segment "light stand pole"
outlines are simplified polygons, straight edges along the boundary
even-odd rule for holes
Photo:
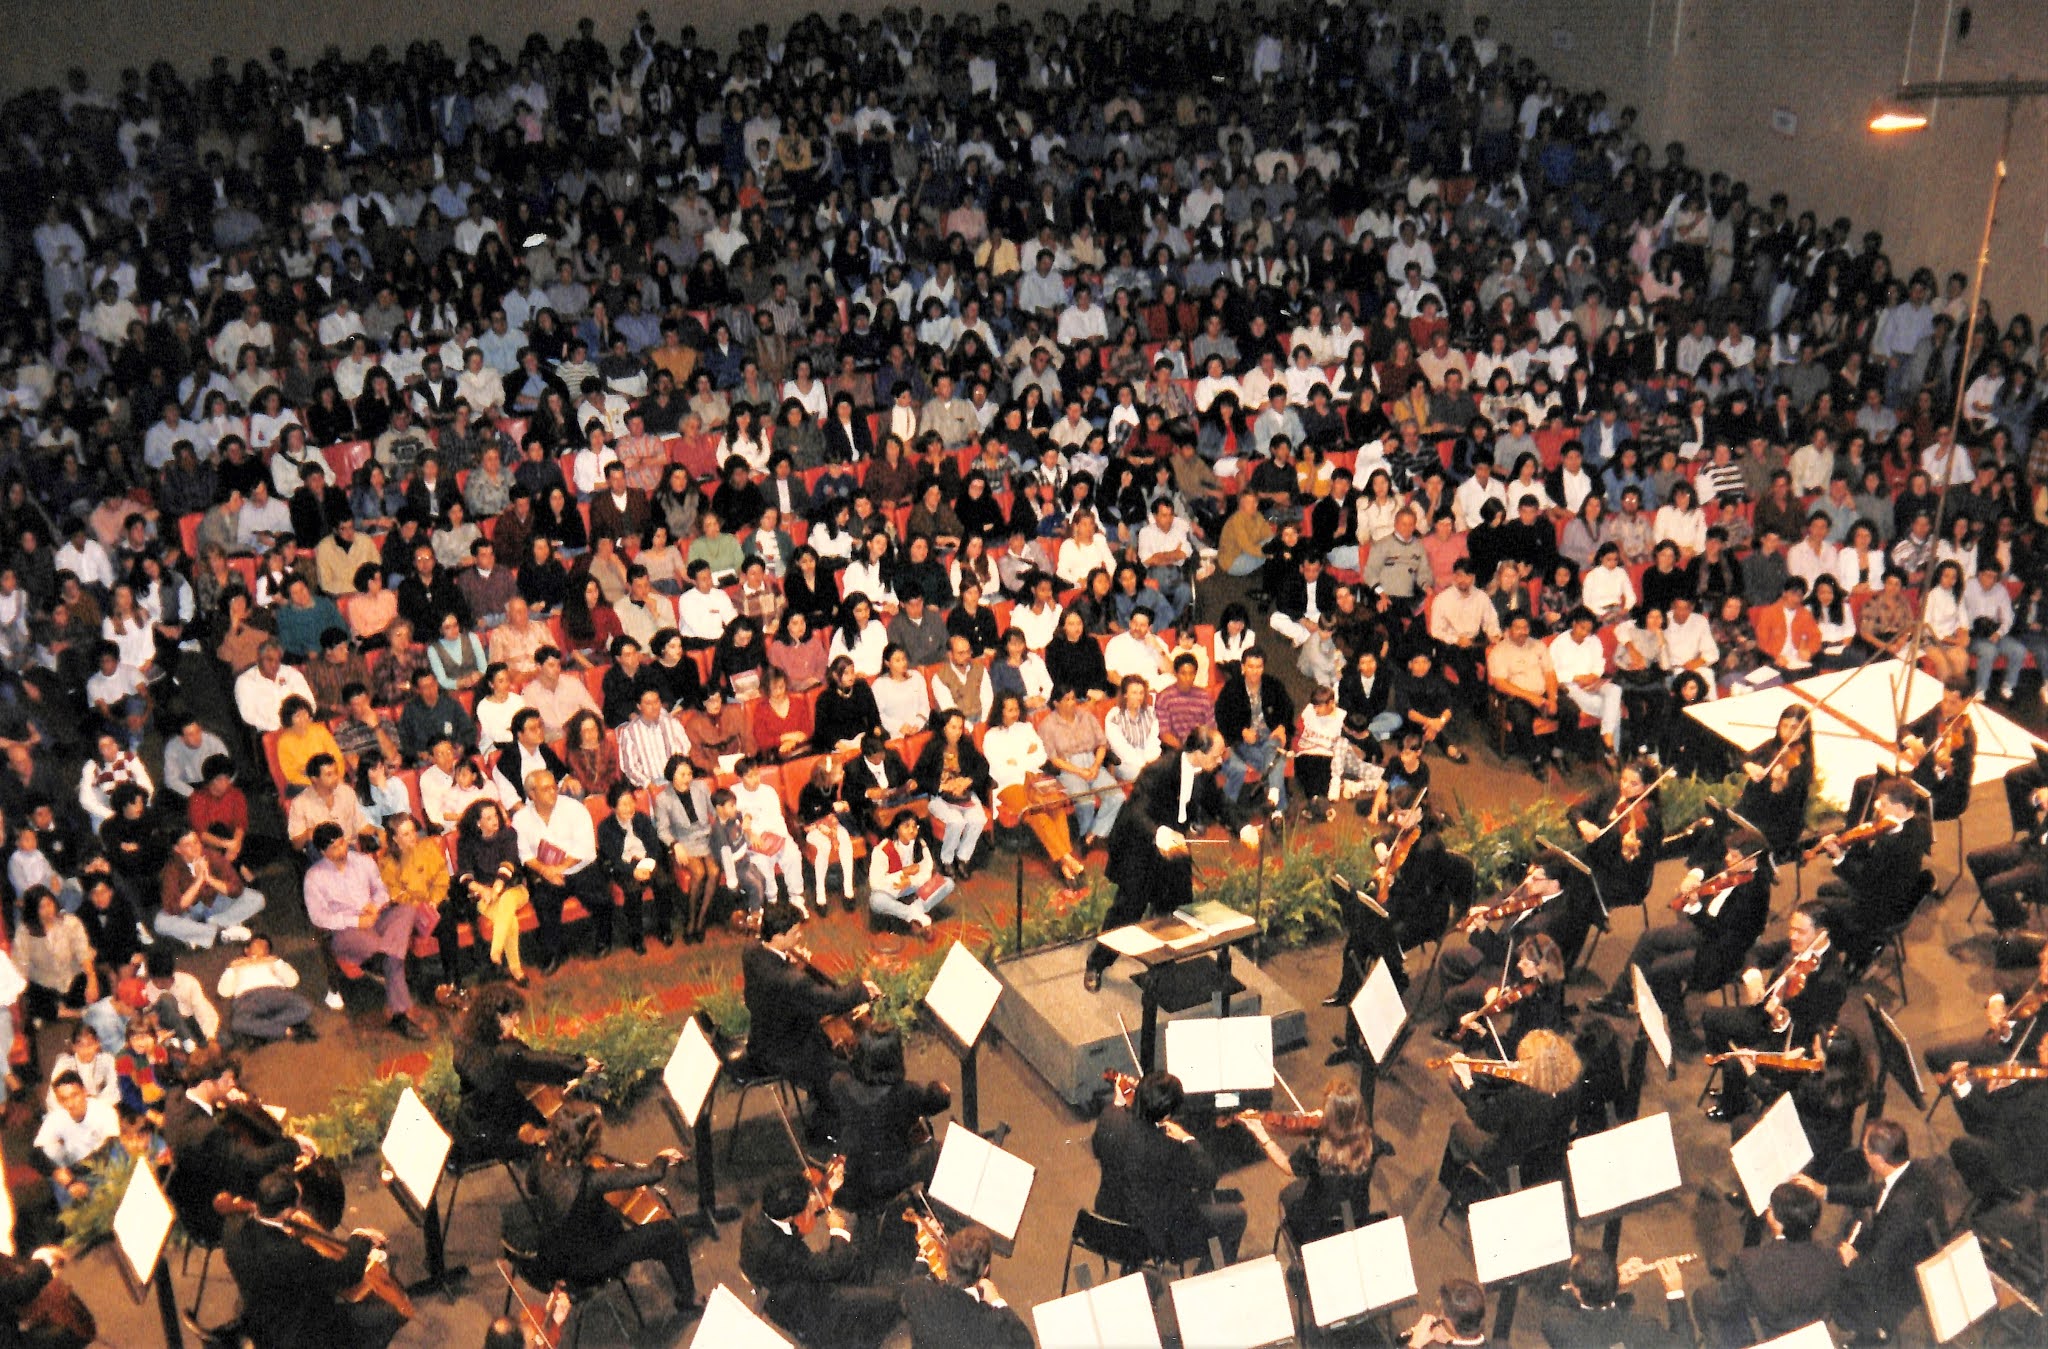
[[[1991,81],[1946,81],[1911,83],[1900,86],[1891,97],[1895,103],[1910,104],[1942,99],[2003,99],[2005,106],[2001,133],[1969,295],[1966,322],[1959,359],[1948,429],[1948,455],[1937,491],[1936,525],[1940,528],[1953,475],[1952,468],[1962,414],[1964,383],[1968,379],[1979,322],[1982,293],[1997,210],[2008,171],[2012,134],[2020,99],[2048,96],[2048,81],[2005,80]],[[1926,607],[1932,588],[1931,576],[1922,591],[1920,610],[1906,664],[1905,677],[1898,682],[1896,723],[1904,725],[1912,679],[1924,641]],[[1872,119],[1870,127],[1881,134],[1921,130],[1929,124],[1926,116],[1886,113]]]

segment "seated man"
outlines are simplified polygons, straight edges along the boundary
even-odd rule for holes
[[[1218,1168],[1199,1142],[1171,1118],[1185,1102],[1181,1080],[1169,1073],[1153,1072],[1138,1081],[1128,1102],[1115,1101],[1105,1109],[1096,1126],[1091,1146],[1102,1172],[1093,1208],[1101,1215],[1138,1227],[1155,1252],[1169,1260],[1204,1259],[1211,1237],[1219,1241],[1226,1263],[1234,1262],[1247,1223],[1243,1204],[1218,1201],[1213,1194]]]
[[[1222,768],[1224,794],[1231,803],[1238,802],[1248,782],[1263,778],[1272,808],[1284,809],[1287,738],[1296,718],[1294,704],[1277,679],[1266,679],[1266,658],[1261,648],[1251,647],[1241,658],[1239,674],[1224,685],[1215,702],[1215,723],[1230,748]]]
[[[318,1038],[311,1024],[312,1004],[298,991],[299,973],[289,962],[275,954],[268,936],[251,936],[246,950],[223,970],[216,991],[227,1007],[226,1027],[235,1037],[262,1042],[290,1039],[309,1042]]]
[[[1837,1249],[1812,1241],[1822,1213],[1821,1198],[1789,1180],[1773,1189],[1764,1217],[1771,1239],[1736,1253],[1723,1280],[1698,1292],[1693,1302],[1709,1349],[1727,1349],[1753,1343],[1756,1329],[1767,1339],[1777,1338],[1811,1322],[1834,1303],[1845,1270]]]
[[[1788,922],[1788,940],[1761,944],[1751,951],[1751,965],[1741,973],[1740,1006],[1708,1008],[1701,1020],[1703,1039],[1709,1052],[1810,1045],[1832,1024],[1847,994],[1848,984],[1841,954],[1832,944],[1830,911],[1825,904],[1809,902],[1794,910]],[[1745,1113],[1749,1100],[1748,1073],[1739,1062],[1724,1067],[1719,1101],[1709,1112],[1709,1119],[1731,1122]]]
[[[431,932],[438,921],[434,912],[392,903],[377,867],[370,857],[357,851],[339,825],[325,821],[313,831],[312,848],[319,858],[304,876],[304,895],[309,921],[324,934],[336,962],[359,965],[381,957],[387,1010],[393,1030],[409,1040],[427,1040],[427,1032],[410,1017],[412,1001],[407,985],[406,960],[413,937]],[[341,1001],[338,990],[329,990],[328,1005],[338,1010]]]
[[[804,1177],[790,1173],[769,1182],[759,1206],[742,1224],[739,1262],[749,1281],[765,1295],[764,1315],[807,1344],[849,1345],[861,1349],[877,1347],[895,1325],[899,1312],[894,1288],[863,1287],[858,1278],[864,1262],[854,1247],[851,1221],[846,1213],[819,1205]],[[814,1250],[805,1239],[822,1218],[830,1232],[822,1250]]]
[[[1500,695],[1502,712],[1509,725],[1508,754],[1522,756],[1539,779],[1547,778],[1547,760],[1563,761],[1562,749],[1555,744],[1558,709],[1558,679],[1546,646],[1531,636],[1529,615],[1516,613],[1509,621],[1504,639],[1488,648],[1486,658],[1489,685]]]
[[[119,1126],[114,1107],[103,1099],[88,1096],[78,1071],[67,1069],[58,1073],[51,1084],[52,1103],[35,1136],[33,1163],[48,1175],[59,1207],[65,1209],[89,1196],[93,1187],[83,1165],[118,1136]]]
[[[198,831],[189,829],[179,835],[160,878],[160,909],[153,923],[158,932],[197,949],[210,949],[217,938],[236,943],[248,942],[252,935],[244,923],[265,909],[265,896],[245,884],[240,871],[223,850],[206,848]]]
[[[1623,689],[1609,675],[1609,661],[1601,640],[1593,633],[1596,625],[1593,613],[1582,606],[1567,615],[1568,630],[1549,644],[1557,684],[1582,713],[1595,719],[1610,766],[1616,762],[1623,714]]]

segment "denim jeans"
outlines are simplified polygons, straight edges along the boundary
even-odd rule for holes
[[[265,897],[254,889],[245,887],[241,894],[233,896],[217,895],[211,903],[198,903],[179,914],[159,913],[153,921],[158,934],[183,942],[196,949],[210,949],[222,928],[244,924],[265,908]]]
[[[1126,798],[1122,791],[1105,791],[1101,795],[1085,799],[1082,794],[1100,789],[1118,787],[1117,779],[1106,768],[1097,772],[1092,780],[1085,780],[1072,773],[1058,773],[1058,780],[1062,788],[1074,797],[1074,813],[1077,826],[1083,835],[1107,839]]]
[[[1287,762],[1274,741],[1266,739],[1253,744],[1238,743],[1233,745],[1222,766],[1225,796],[1234,803],[1238,801],[1247,783],[1256,778],[1264,777],[1273,804],[1285,806],[1285,770]]]
[[[2028,652],[2028,647],[2011,635],[1993,639],[1975,639],[1970,644],[1970,650],[1976,663],[1975,691],[1980,698],[1988,692],[1994,676],[1994,662],[2002,656],[2005,661],[2003,688],[2008,694],[2017,683]]]

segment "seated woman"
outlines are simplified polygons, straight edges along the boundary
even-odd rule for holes
[[[1560,1166],[1577,1110],[1581,1064],[1571,1042],[1553,1031],[1536,1031],[1526,1036],[1513,1062],[1503,1072],[1478,1074],[1462,1068],[1452,1086],[1468,1117],[1453,1123],[1439,1171],[1439,1182],[1449,1189],[1453,1204],[1463,1206],[1480,1196],[1463,1169],[1470,1165],[1491,1178],[1504,1177],[1508,1166],[1522,1165],[1524,1185],[1555,1178],[1552,1168]]]
[[[1046,768],[1048,757],[1045,745],[1024,714],[1022,699],[1015,692],[997,692],[982,750],[988,761],[996,813],[1007,821],[1022,820],[1038,838],[1064,878],[1071,886],[1085,871],[1085,865],[1072,842],[1064,795]]]
[[[1350,1201],[1354,1222],[1363,1227],[1371,1211],[1370,1185],[1379,1158],[1393,1155],[1394,1147],[1374,1135],[1362,1096],[1356,1084],[1335,1078],[1325,1087],[1319,1109],[1312,1114],[1285,1117],[1270,1127],[1258,1113],[1246,1112],[1238,1117],[1277,1167],[1293,1178],[1281,1191],[1282,1222],[1299,1245],[1341,1231],[1343,1203]],[[1297,1132],[1297,1125],[1309,1130],[1307,1140],[1286,1153],[1272,1137],[1273,1131]]]
[[[1517,947],[1514,975],[1505,982],[1474,989],[1470,981],[1446,994],[1446,1010],[1461,1013],[1446,1032],[1463,1040],[1478,1035],[1483,1043],[1496,1042],[1499,1048],[1512,1056],[1524,1037],[1536,1030],[1558,1030],[1566,1024],[1565,993],[1566,970],[1557,942],[1540,932],[1522,938]],[[1504,1013],[1510,1016],[1505,1029],[1501,1028],[1497,1019]]]
[[[844,766],[831,756],[823,756],[813,766],[809,781],[800,790],[796,813],[813,866],[816,883],[816,908],[820,914],[828,912],[826,891],[828,868],[836,855],[841,870],[844,906],[850,913],[855,903],[855,861],[850,827],[858,827],[853,808],[844,798]]]
[[[887,1203],[915,1184],[929,1184],[939,1155],[928,1118],[951,1107],[951,1089],[937,1080],[921,1085],[908,1083],[901,1035],[889,1026],[878,1026],[860,1038],[850,1067],[833,1074],[828,1087],[839,1126],[838,1140],[846,1158],[846,1176],[838,1197],[842,1206],[857,1212]]]
[[[544,1084],[561,1086],[602,1066],[589,1057],[536,1050],[518,1037],[519,1022],[527,1007],[525,996],[514,987],[500,984],[480,990],[462,1020],[451,1054],[459,1089],[451,1160],[458,1165],[489,1159],[509,1159],[529,1155],[535,1146],[520,1135],[544,1125],[544,1118],[527,1097],[526,1087]]]
[[[604,1123],[597,1105],[575,1099],[560,1106],[548,1123],[543,1151],[530,1170],[527,1191],[537,1228],[534,1265],[540,1277],[589,1284],[615,1277],[636,1263],[649,1260],[661,1262],[672,1280],[676,1312],[687,1317],[700,1311],[688,1250],[690,1231],[672,1215],[635,1225],[608,1201],[608,1196],[657,1186],[670,1179],[683,1158],[679,1150],[665,1150],[647,1165],[612,1164],[601,1157]]]
[[[513,984],[523,988],[527,982],[521,961],[519,911],[528,904],[527,890],[522,883],[517,839],[499,802],[493,799],[478,799],[461,814],[457,829],[456,877],[453,883],[468,894],[480,919],[490,922],[490,959],[493,965],[504,965]]]

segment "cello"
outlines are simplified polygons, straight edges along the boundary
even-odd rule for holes
[[[675,1216],[672,1206],[656,1184],[633,1189],[608,1192],[603,1197],[631,1226],[643,1226]],[[565,1085],[548,1083],[522,1084],[521,1092],[544,1121],[550,1121],[569,1099],[581,1080]],[[531,1146],[542,1146],[545,1142],[545,1128],[528,1124],[518,1130],[519,1140]],[[623,1164],[600,1152],[587,1159],[592,1170],[610,1169]],[[670,1150],[677,1153],[671,1164],[685,1159],[679,1150]]]
[[[272,1226],[299,1241],[309,1249],[327,1259],[340,1259],[346,1256],[350,1242],[293,1215],[304,1210],[295,1210],[275,1219],[262,1217],[253,1201],[222,1193],[213,1201],[214,1210],[223,1217],[239,1214]],[[367,1265],[362,1279],[338,1295],[344,1302],[359,1303],[373,1297],[383,1302],[408,1323],[414,1318],[415,1309],[411,1299],[384,1262],[373,1260]]]
[[[860,1034],[872,1021],[871,1004],[864,1002],[846,1011],[820,1017],[818,1022],[834,1055],[840,1059],[850,1061],[858,1044]],[[837,990],[841,986],[816,966],[807,948],[798,945],[788,952],[790,960],[815,983],[826,988]]]

